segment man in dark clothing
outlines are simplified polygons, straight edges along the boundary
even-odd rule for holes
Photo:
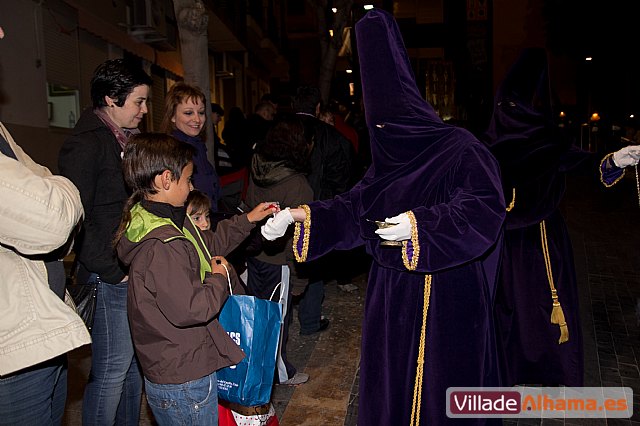
[[[305,135],[308,141],[312,145],[311,160],[311,168],[308,178],[310,184],[314,192],[314,200],[320,200],[329,199],[348,190],[351,173],[351,145],[348,140],[333,127],[316,118],[320,105],[320,94],[318,89],[314,87],[300,87],[293,102],[293,110],[302,120],[305,127]]]
[[[213,129],[215,160],[214,166],[218,174],[221,175],[225,174],[230,170],[232,166],[227,148],[222,143],[221,139],[218,133],[218,125],[224,116],[224,110],[221,105],[215,103],[211,103],[211,118]]]
[[[325,200],[347,191],[351,180],[351,163],[352,159],[350,142],[332,126],[316,118],[320,108],[320,92],[316,87],[299,87],[293,102],[293,110],[301,119],[305,128],[305,135],[312,149],[310,156],[310,172],[307,177],[314,194],[314,200]],[[309,283],[300,300],[298,313],[301,329],[301,334],[310,334],[326,329],[329,324],[329,320],[321,316],[324,293],[324,284],[319,272],[324,269],[320,264],[308,265]]]
[[[251,161],[251,156],[257,144],[265,140],[266,139],[266,135],[271,126],[275,116],[276,111],[272,104],[269,102],[264,101],[257,104],[254,110],[254,113],[247,117],[247,125],[249,137],[248,142],[249,147],[251,148],[250,153],[251,154],[248,159],[249,165]]]

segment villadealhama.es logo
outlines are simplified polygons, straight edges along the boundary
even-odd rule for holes
[[[505,418],[630,418],[633,414],[633,390],[628,387],[522,387],[518,386],[510,388],[473,388],[453,387],[447,389],[447,417],[454,418],[500,417]]]

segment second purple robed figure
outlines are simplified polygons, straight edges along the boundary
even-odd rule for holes
[[[373,10],[356,24],[367,126],[371,136],[372,165],[363,179],[350,191],[331,200],[314,202],[307,206],[307,221],[296,224],[294,251],[300,261],[317,258],[334,249],[347,250],[364,244],[374,261],[370,270],[363,322],[359,396],[358,425],[407,425],[417,410],[413,403],[423,318],[426,314],[423,376],[418,382],[421,425],[458,423],[462,420],[446,417],[446,389],[452,386],[498,386],[498,378],[492,308],[505,208],[497,163],[485,147],[466,130],[444,124],[429,104],[420,96],[399,30],[392,16],[383,11]],[[382,220],[406,211],[412,222],[412,237],[399,248],[382,247],[373,220]],[[470,423],[485,423],[487,419],[465,419]]]
[[[564,194],[566,173],[589,155],[575,148],[566,130],[555,123],[554,101],[549,79],[547,57],[544,49],[532,48],[524,50],[497,90],[493,116],[484,139],[501,166],[505,198],[512,198],[505,222],[505,246],[496,298],[496,320],[503,387],[521,384],[583,386],[583,362],[582,333],[579,318],[578,293],[571,241],[563,218],[559,211],[559,204]],[[562,309],[565,324],[552,323],[552,284],[557,292],[557,302]]]

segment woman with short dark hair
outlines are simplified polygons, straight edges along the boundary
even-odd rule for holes
[[[96,309],[92,331],[92,365],[83,400],[83,424],[138,424],[142,390],[142,378],[135,356],[127,315],[128,271],[119,263],[112,243],[128,196],[122,170],[122,154],[131,134],[139,132],[137,128],[146,113],[151,78],[137,65],[122,59],[108,60],[95,70],[91,83],[91,95],[93,106],[84,111],[60,152],[59,167],[61,174],[69,178],[79,189],[85,213],[85,220],[76,245],[76,255],[78,262],[77,280],[79,284],[97,283]]]

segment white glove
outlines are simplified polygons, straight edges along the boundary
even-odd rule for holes
[[[283,236],[291,223],[295,222],[288,208],[287,208],[275,214],[275,216],[267,220],[267,221],[261,228],[261,233],[266,240],[272,241],[278,238]]]
[[[399,215],[391,218],[386,218],[384,222],[396,225],[385,228],[378,229],[374,232],[379,235],[382,239],[394,241],[401,241],[411,239],[411,222],[406,212]]]
[[[617,151],[613,155],[613,161],[616,166],[620,168],[624,168],[629,166],[633,166],[637,165],[640,159],[640,145],[631,145],[623,148]]]

